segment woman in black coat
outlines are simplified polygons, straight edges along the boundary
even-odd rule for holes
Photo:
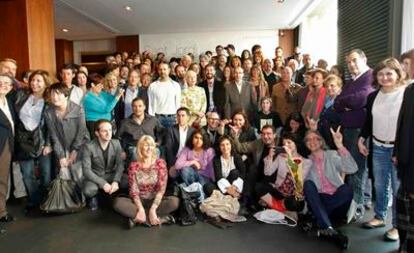
[[[215,179],[213,183],[209,183],[204,186],[204,190],[207,196],[210,196],[214,190],[220,190],[223,194],[227,194],[238,199],[240,199],[243,191],[243,187],[246,171],[244,163],[242,159],[238,154],[233,151],[231,139],[227,136],[221,136],[218,142],[219,144],[219,153],[215,157],[213,161],[214,173]]]

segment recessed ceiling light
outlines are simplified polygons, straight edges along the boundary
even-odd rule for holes
[[[64,32],[69,32],[69,30],[64,28],[64,29],[61,30]]]
[[[129,6],[125,6],[125,10],[130,11],[132,11],[132,8]]]

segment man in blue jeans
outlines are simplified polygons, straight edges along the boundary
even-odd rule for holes
[[[346,62],[352,79],[347,82],[341,94],[335,99],[334,108],[340,114],[344,137],[344,146],[348,149],[358,166],[358,171],[349,177],[348,181],[352,186],[354,194],[354,202],[357,204],[352,206],[351,210],[355,215],[355,220],[364,216],[364,194],[365,184],[368,172],[366,164],[367,160],[359,151],[357,145],[360,132],[365,120],[365,109],[367,97],[374,89],[372,85],[373,79],[372,69],[367,66],[367,59],[364,52],[358,48],[350,51],[346,58]]]

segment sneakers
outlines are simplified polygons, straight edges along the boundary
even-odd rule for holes
[[[94,197],[90,199],[88,204],[89,208],[91,211],[95,211],[98,210],[99,206],[98,208],[98,201],[97,197]]]
[[[320,238],[328,239],[336,244],[342,249],[348,249],[349,245],[349,241],[348,237],[340,232],[331,227],[330,227],[326,229],[319,229],[317,233],[317,236]]]

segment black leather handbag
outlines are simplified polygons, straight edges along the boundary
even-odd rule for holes
[[[48,195],[45,201],[41,204],[40,209],[48,213],[72,213],[80,211],[85,205],[85,198],[80,188],[75,181],[58,178],[52,181]]]

